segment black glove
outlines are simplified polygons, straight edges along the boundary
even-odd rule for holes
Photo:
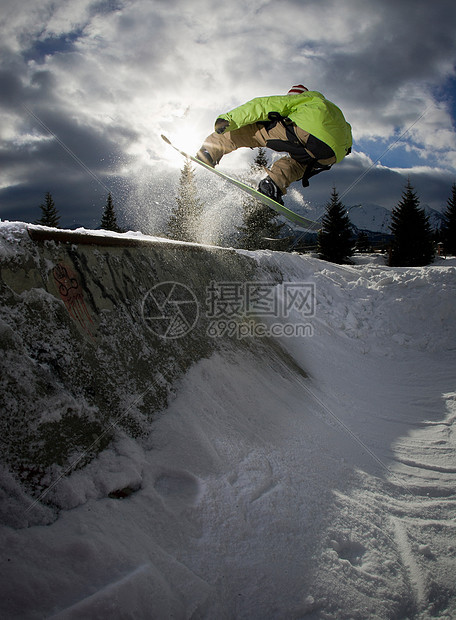
[[[320,164],[315,160],[306,166],[306,170],[301,180],[304,188],[309,187],[309,179],[314,176],[321,172],[329,170],[333,166]]]
[[[220,134],[224,133],[226,129],[229,125],[229,123],[226,119],[218,118],[215,123],[215,132],[219,134]]]

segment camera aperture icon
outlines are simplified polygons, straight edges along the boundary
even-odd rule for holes
[[[169,281],[157,284],[145,296],[142,306],[142,315],[148,329],[157,335],[165,339],[176,339],[185,336],[194,328],[199,316],[199,304],[192,290],[182,283]]]

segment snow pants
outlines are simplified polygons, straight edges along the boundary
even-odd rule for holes
[[[270,124],[258,122],[243,127],[234,131],[221,134],[213,133],[207,137],[201,148],[206,149],[216,165],[223,156],[242,147],[266,147],[276,151],[288,152],[288,144],[292,147],[288,140],[287,128],[280,122]],[[307,167],[304,156],[300,161],[288,155],[275,161],[267,171],[269,176],[276,184],[284,194],[291,183],[300,180],[305,174]],[[315,159],[322,165],[329,166],[336,162],[332,149],[300,128],[294,125],[293,127],[294,133],[299,141],[301,150],[308,156],[308,160]],[[309,142],[309,146],[317,144],[316,153],[305,147]]]

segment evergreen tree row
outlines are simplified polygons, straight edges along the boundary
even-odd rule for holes
[[[33,223],[45,226],[59,228],[60,216],[56,207],[52,196],[50,192],[45,193],[45,201],[40,205],[41,213],[41,217]],[[118,224],[111,194],[109,191],[106,204],[103,211],[100,227],[102,229],[121,233],[123,231]]]
[[[392,235],[392,242],[389,250],[388,265],[393,266],[424,266],[432,262],[434,256],[436,233],[430,228],[429,217],[420,206],[419,198],[411,185],[409,180],[399,203],[392,211],[390,230]],[[343,263],[348,261],[355,248],[361,251],[369,250],[369,241],[366,234],[360,233],[355,246],[352,233],[352,227],[346,209],[339,199],[338,193],[334,187],[330,201],[326,206],[326,211],[322,221],[322,227],[318,234],[317,245],[320,258],[337,263]],[[443,223],[438,235],[442,240],[445,252],[456,255],[456,184],[452,186],[452,197],[448,200],[447,207],[443,215]]]
[[[435,249],[436,233],[431,230],[429,220],[409,180],[397,206],[393,209],[390,228],[392,237],[388,260],[390,266],[420,266],[429,264],[433,259]],[[340,200],[337,191],[333,188],[317,237],[317,252],[322,259],[337,263],[348,262],[354,251],[369,251],[370,245],[366,233],[361,232],[355,242],[347,210]],[[203,203],[198,199],[195,181],[195,172],[188,158],[181,171],[175,208],[168,223],[168,233],[171,238],[184,241],[199,241],[203,223],[202,217],[204,209]],[[275,247],[273,241],[279,239],[284,225],[275,211],[249,197],[243,200],[243,224],[238,229],[238,247],[251,250]],[[443,213],[443,223],[437,235],[446,253],[456,255],[456,182],[452,187],[452,194]],[[47,191],[44,202],[40,205],[41,216],[35,223],[52,227],[59,227],[60,217],[51,193]],[[123,232],[118,224],[111,193],[109,192],[99,228],[116,232]],[[260,147],[250,169],[250,181],[254,182],[259,172],[268,165],[265,149]],[[287,238],[280,241],[287,243]]]
[[[392,241],[389,253],[389,265],[394,266],[417,266],[429,264],[434,257],[434,234],[430,226],[428,217],[419,205],[419,200],[409,181],[399,203],[393,210],[390,229],[392,234]],[[320,258],[337,263],[347,263],[355,251],[370,251],[369,237],[361,231],[356,242],[353,236],[353,227],[348,216],[347,210],[340,200],[336,188],[333,188],[317,237],[317,250]],[[168,233],[171,238],[184,241],[199,241],[204,207],[198,198],[195,182],[195,171],[191,164],[191,160],[187,159],[180,175],[176,205],[168,224]],[[243,224],[238,229],[238,247],[253,250],[274,247],[273,241],[279,239],[284,225],[275,211],[263,205],[251,197],[243,199]],[[453,194],[443,215],[444,219],[441,234],[447,252],[456,254],[456,183],[453,187]],[[258,175],[268,164],[265,148],[260,148],[250,168],[249,182],[254,184]]]

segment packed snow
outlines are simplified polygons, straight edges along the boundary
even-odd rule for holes
[[[283,282],[273,288],[278,300],[283,300],[288,282],[315,285],[315,314],[304,319],[310,326],[304,336],[258,339],[254,346],[245,338],[194,364],[175,388],[175,397],[154,422],[147,443],[123,436],[85,467],[62,478],[57,485],[62,512],[51,524],[1,529],[0,611],[3,618],[90,618],[345,619],[456,618],[456,442],[456,258],[446,258],[424,268],[388,268],[380,255],[360,256],[353,265],[338,266],[308,255],[260,251],[247,253],[257,261],[259,274],[281,273]],[[86,491],[91,487],[113,488],[113,478],[117,487],[132,490],[124,496],[98,497]],[[279,321],[296,326],[304,321],[299,308],[294,307]],[[4,474],[2,484],[17,493],[14,481]]]

